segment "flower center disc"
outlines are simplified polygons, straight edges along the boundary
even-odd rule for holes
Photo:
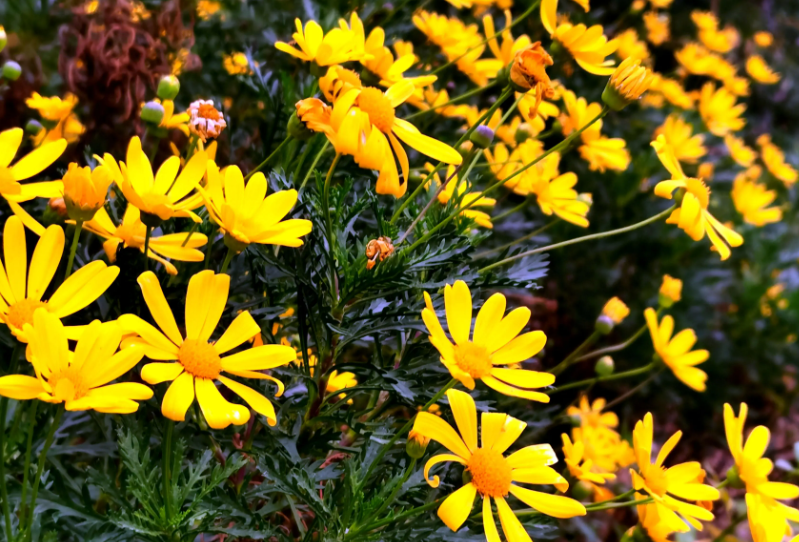
[[[508,494],[512,479],[511,467],[501,453],[490,449],[480,448],[473,453],[466,467],[472,477],[472,482],[482,496],[503,497]]]
[[[361,92],[358,99],[358,104],[361,110],[367,113],[372,124],[384,133],[388,134],[392,131],[395,118],[395,111],[390,102],[383,92],[376,88],[370,87],[366,87]]]
[[[59,401],[63,402],[76,400],[84,396],[87,391],[83,385],[82,381],[78,372],[68,368],[59,374],[50,376],[49,383],[52,387],[52,396]]]
[[[471,342],[464,344],[455,346],[455,360],[459,368],[470,375],[473,378],[481,378],[490,374],[493,367],[489,354],[485,347],[477,345]]]
[[[686,191],[695,196],[698,200],[702,209],[708,209],[710,191],[706,184],[701,179],[688,178],[686,181]]]
[[[204,103],[199,105],[197,112],[197,116],[200,117],[213,120],[218,120],[222,118],[221,113],[211,104]]]
[[[186,371],[199,378],[214,379],[218,377],[221,371],[221,358],[211,344],[193,339],[188,339],[184,341],[179,350],[178,361],[182,364]]]
[[[36,309],[46,306],[46,302],[28,299],[24,299],[10,306],[7,316],[7,323],[11,326],[18,329],[22,329],[25,324],[33,324],[33,315]]]

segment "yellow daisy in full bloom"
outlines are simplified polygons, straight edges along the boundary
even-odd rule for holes
[[[782,209],[778,207],[768,207],[777,197],[776,191],[770,190],[763,184],[757,182],[760,167],[752,167],[758,174],[754,176],[748,171],[739,173],[734,180],[731,196],[736,209],[742,216],[745,222],[760,227],[770,223],[779,222],[782,218]]]
[[[295,19],[296,32],[291,35],[299,49],[287,43],[281,41],[275,42],[275,47],[280,50],[304,61],[313,62],[318,66],[328,66],[335,65],[350,61],[357,61],[363,59],[366,55],[364,47],[365,41],[364,27],[354,11],[351,18],[352,28],[348,27],[345,21],[340,21],[340,27],[331,29],[326,35],[320,25],[312,20],[306,22],[304,30],[300,18]]]
[[[665,121],[655,132],[655,136],[663,134],[666,141],[671,147],[677,159],[682,162],[694,164],[703,156],[708,152],[704,144],[704,135],[700,134],[692,135],[693,127],[690,123],[685,121],[679,114],[671,114]]]
[[[296,203],[298,195],[296,190],[286,190],[267,195],[267,182],[263,173],[258,172],[251,177],[245,185],[242,173],[238,166],[230,166],[221,171],[213,161],[208,161],[208,184],[206,188],[198,187],[203,196],[211,219],[220,226],[220,230],[226,235],[226,242],[231,243],[240,250],[252,243],[297,247],[303,244],[301,237],[311,232],[312,222],[305,219],[282,219],[289,213]]]
[[[731,254],[730,247],[736,247],[743,244],[743,237],[717,220],[708,210],[710,191],[702,180],[686,177],[670,146],[665,140],[664,136],[660,135],[651,143],[661,162],[671,175],[672,179],[659,182],[655,187],[654,191],[657,196],[672,200],[672,193],[677,189],[683,189],[684,193],[680,207],[674,210],[666,222],[670,224],[675,224],[682,229],[695,241],[702,240],[706,233],[713,246],[719,253],[722,260],[726,260]]]
[[[633,27],[620,33],[615,37],[618,47],[616,52],[624,61],[628,58],[638,59],[643,61],[649,58],[650,53],[645,42],[640,40],[638,33]]]
[[[784,183],[789,187],[793,185],[799,178],[799,172],[785,161],[785,156],[783,151],[776,145],[772,142],[769,134],[763,134],[757,138],[757,143],[760,148],[761,158],[769,171],[773,175]]]
[[[63,403],[67,411],[95,410],[102,413],[125,414],[136,412],[139,406],[138,401],[150,399],[153,395],[152,389],[142,384],[132,382],[108,383],[129,372],[144,356],[144,348],[135,346],[118,350],[122,337],[122,331],[116,322],[101,323],[96,320],[87,326],[78,341],[74,351],[69,349],[67,332],[57,316],[41,309],[35,313],[31,330],[30,357],[36,376],[10,375],[0,378],[0,395],[18,400],[38,399],[50,403]]]
[[[13,165],[10,165],[20,147],[23,137],[23,130],[19,128],[13,128],[0,132],[0,193],[8,202],[13,212],[20,217],[28,228],[40,235],[44,232],[44,228],[18,204],[39,197],[49,198],[60,197],[63,192],[63,184],[59,181],[46,181],[21,184],[22,181],[33,177],[49,167],[62,155],[67,146],[67,140],[61,139],[46,143],[21,158]]]
[[[0,269],[0,319],[19,341],[29,342],[29,327],[33,322],[34,313],[41,308],[59,318],[63,318],[81,310],[99,298],[115,280],[119,273],[119,268],[115,266],[108,267],[103,261],[93,261],[82,267],[65,280],[46,301],[41,300],[59,267],[65,244],[64,232],[60,226],[52,225],[45,230],[36,245],[29,266],[24,228],[21,219],[13,215],[6,220],[3,235],[4,262]],[[78,332],[77,328],[70,331]]]
[[[142,149],[139,137],[132,137],[127,150],[126,162],[118,162],[110,155],[106,153],[103,158],[103,163],[111,168],[115,181],[130,204],[141,210],[141,220],[149,227],[159,226],[162,221],[175,217],[187,217],[199,223],[203,220],[191,211],[203,205],[200,194],[190,194],[202,178],[206,171],[207,157],[204,151],[195,153],[178,175],[180,168],[180,158],[174,155],[164,161],[154,176],[150,161]]]
[[[411,51],[404,54],[398,54],[396,59],[390,49],[385,46],[385,32],[380,26],[373,28],[366,39],[365,48],[367,55],[359,61],[372,74],[378,78],[381,86],[387,87],[404,79],[413,82],[417,89],[416,98],[421,99],[421,88],[433,84],[438,78],[434,75],[422,75],[414,77],[406,77],[405,73],[418,61],[416,55]],[[353,17],[357,17],[357,13],[353,13]]]
[[[151,314],[160,330],[133,314],[123,314],[118,321],[125,331],[138,334],[139,338],[128,340],[127,344],[140,344],[146,347],[145,356],[158,362],[145,365],[142,370],[142,379],[151,385],[172,381],[164,397],[161,410],[164,416],[174,421],[183,421],[187,411],[196,398],[210,428],[223,429],[232,424],[239,425],[249,422],[250,409],[226,400],[215,385],[217,380],[243,399],[254,410],[265,417],[270,425],[276,425],[276,415],[273,405],[264,395],[222,374],[223,372],[240,377],[271,380],[278,384],[278,395],[282,394],[282,384],[276,379],[259,371],[285,365],[297,359],[293,348],[281,345],[265,345],[251,348],[223,357],[222,355],[250,340],[260,332],[260,328],[248,311],[241,312],[217,341],[209,342],[226,307],[231,277],[205,269],[189,280],[185,309],[185,338],[181,335],[174,317],[155,274],[148,271],[139,276],[138,281]]]
[[[653,440],[653,416],[648,412],[644,418],[636,423],[633,433],[633,445],[639,471],[631,470],[634,489],[653,498],[655,502],[645,505],[647,509],[652,509],[673,532],[687,532],[691,529],[688,524],[701,531],[703,527],[699,520],[711,522],[714,518],[713,513],[693,502],[717,500],[720,496],[717,489],[699,482],[705,476],[699,462],[686,462],[667,468],[663,464],[682,436],[682,432],[678,431],[663,444],[654,462],[652,462]]]
[[[731,158],[740,165],[747,168],[751,166],[757,158],[757,154],[755,150],[748,146],[746,144],[743,139],[735,137],[733,134],[727,134],[724,138],[725,145],[726,145]]]
[[[459,216],[463,216],[472,219],[478,225],[489,229],[493,228],[490,215],[483,211],[474,208],[481,207],[493,208],[496,203],[496,199],[484,197],[481,192],[467,192],[467,183],[460,181],[456,171],[455,166],[450,165],[447,169],[445,179],[447,183],[443,190],[438,193],[437,200],[443,205],[447,205],[454,195],[457,188],[457,194],[456,199],[460,199],[460,207],[470,207],[459,212]],[[432,179],[434,188],[440,186],[442,181],[437,172],[434,172]],[[428,171],[434,171],[434,166],[426,162],[425,167]]]
[[[684,329],[672,338],[674,327],[674,318],[667,314],[659,324],[656,311],[651,308],[647,308],[644,313],[646,322],[650,332],[655,352],[680,381],[696,391],[705,391],[706,387],[707,374],[696,366],[706,361],[709,357],[709,352],[704,349],[691,351],[697,339],[693,329]]]
[[[503,365],[516,364],[535,356],[546,344],[546,335],[541,331],[534,331],[518,335],[528,323],[531,313],[528,308],[522,307],[512,310],[505,318],[506,298],[502,293],[494,293],[481,308],[477,316],[473,335],[471,339],[472,299],[470,291],[465,282],[459,280],[452,285],[446,285],[444,295],[447,326],[455,345],[447,337],[436,314],[429,294],[424,293],[426,307],[421,314],[430,335],[429,339],[441,355],[441,360],[453,376],[469,389],[474,389],[475,380],[482,380],[486,385],[503,394],[548,403],[549,395],[532,390],[552,385],[556,378],[552,374],[520,369],[502,368]]]
[[[741,130],[746,125],[746,120],[741,117],[746,108],[745,104],[736,104],[736,96],[723,87],[716,89],[712,82],[706,82],[700,91],[699,112],[701,117],[710,132],[719,137],[723,137],[729,133]]]
[[[140,221],[140,211],[135,206],[128,204],[120,224],[116,225],[104,208],[100,209],[91,221],[84,223],[83,228],[104,239],[103,247],[109,262],[115,263],[120,247],[137,249],[143,253],[147,227]],[[177,261],[192,262],[200,262],[204,260],[204,254],[198,249],[207,243],[207,237],[203,234],[194,231],[187,240],[188,232],[162,235],[155,234],[151,237],[147,257],[162,264],[169,275],[177,275],[177,269],[166,257]]]
[[[413,429],[416,433],[437,441],[451,452],[429,458],[424,469],[424,477],[432,487],[439,487],[439,477],[429,478],[429,470],[440,462],[456,462],[464,465],[471,478],[469,482],[446,498],[438,510],[438,516],[451,530],[457,531],[470,515],[477,494],[482,497],[482,516],[486,539],[492,542],[500,541],[492,507],[492,499],[496,505],[502,529],[509,542],[530,542],[530,537],[506,501],[506,497],[510,494],[541,513],[556,518],[568,518],[586,515],[586,508],[580,503],[570,498],[527,489],[517,484],[568,484],[564,478],[550,466],[558,461],[554,451],[549,444],[527,446],[505,457],[504,452],[518,439],[527,424],[502,413],[481,413],[481,446],[478,446],[478,428],[475,402],[467,393],[452,389],[447,391],[447,396],[458,430],[442,419],[427,412],[417,414]]]
[[[574,25],[567,22],[557,23],[557,10],[558,0],[541,0],[541,18],[543,25],[552,38],[560,43],[572,56],[579,66],[588,72],[597,75],[611,75],[616,69],[613,61],[605,58],[616,50],[618,44],[616,40],[608,40],[604,35],[604,29],[600,24],[589,27],[583,24]]]
[[[780,74],[773,71],[763,58],[759,55],[752,55],[747,60],[745,65],[746,71],[754,81],[764,84],[776,84],[781,79]]]
[[[519,182],[514,188],[515,193],[535,194],[537,203],[544,214],[549,216],[553,214],[566,221],[581,227],[587,227],[590,223],[586,217],[591,205],[581,197],[574,188],[578,180],[576,174],[572,172],[566,172],[560,175],[557,170],[560,157],[559,153],[553,153],[525,172]],[[554,172],[549,168],[555,167]],[[540,170],[537,166],[542,166]]]
[[[594,123],[580,134],[582,144],[578,149],[582,158],[589,163],[589,168],[593,171],[597,170],[603,172],[607,169],[622,171],[628,167],[631,159],[624,140],[620,138],[607,138],[601,134],[602,120],[600,119]],[[568,136],[571,132],[579,129],[589,124],[602,110],[602,105],[596,102],[589,103],[584,97],[578,97],[571,91],[564,91],[563,96],[565,111],[560,118],[563,135]]]

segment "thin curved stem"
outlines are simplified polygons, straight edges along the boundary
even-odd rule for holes
[[[547,372],[549,372],[554,375],[558,375],[576,361],[577,357],[586,349],[599,339],[601,335],[601,332],[595,330],[576,349],[557,365]]]
[[[621,343],[592,351],[578,358],[577,361],[582,361],[605,355],[623,350],[633,344],[649,327],[645,324],[640,328],[628,339]],[[658,316],[662,313],[663,308],[659,307],[656,312]]]
[[[547,393],[550,395],[563,391],[588,385],[593,385],[600,382],[615,380],[644,374],[656,367],[657,363],[654,362],[640,368],[605,376],[601,376],[589,379],[573,382],[557,388]]]
[[[529,205],[532,201],[532,196],[527,196],[523,201],[523,202],[512,208],[498,215],[494,216],[491,220],[493,224],[495,224],[500,221],[509,216],[523,209]]]
[[[230,264],[232,260],[235,255],[235,251],[228,247],[228,250],[219,273],[226,273]]]
[[[300,193],[304,188],[322,156],[327,149],[330,143],[328,139],[326,139],[324,144],[320,150],[317,154],[301,184],[298,190]]]
[[[26,502],[29,476],[30,471],[33,440],[33,436],[36,428],[36,415],[39,401],[37,399],[31,408],[28,432],[26,444],[26,453],[24,463],[23,478],[20,503],[21,510],[19,523],[21,528],[25,523],[25,519],[28,511]]]
[[[58,406],[57,413],[52,423],[39,456],[36,476],[33,485],[31,495],[30,512],[26,528],[28,540],[30,539],[35,507],[42,475],[48,452],[53,443],[56,432],[60,425],[61,420],[65,410],[63,403]]]
[[[333,229],[333,225],[330,208],[330,188],[334,171],[342,155],[337,153],[333,160],[329,169],[324,183],[322,204],[324,213],[330,253],[328,258],[331,278],[331,289],[334,293],[334,306],[337,304],[338,292],[335,258],[336,242],[336,237]]]
[[[478,273],[484,273],[492,269],[503,265],[512,261],[532,255],[583,242],[612,236],[630,232],[647,225],[660,220],[671,214],[677,208],[676,204],[669,208],[645,220],[626,227],[621,228],[584,236],[558,243],[541,247],[517,254],[480,269]]]
[[[501,81],[498,79],[494,79],[484,86],[473,89],[449,100],[445,103],[433,106],[428,109],[422,110],[405,117],[405,120],[410,120],[425,115],[425,114],[453,104],[457,102],[479,94],[486,90],[495,86]]]
[[[74,229],[73,238],[71,243],[70,248],[65,276],[65,279],[71,275],[74,263],[75,256],[77,249],[83,224],[83,220],[77,220],[75,224]]]
[[[499,247],[494,248],[480,253],[474,256],[473,260],[481,259],[495,252],[500,252],[503,250],[528,240],[542,233],[561,220],[560,218],[555,218],[555,219],[541,227],[522,237]]]
[[[144,253],[145,259],[144,266],[144,270],[148,272],[149,266],[149,246],[153,228],[150,226],[146,226],[146,230],[144,248]]]
[[[609,408],[618,404],[624,400],[630,397],[642,389],[647,385],[658,375],[662,372],[663,368],[662,366],[660,369],[654,372],[649,377],[639,384],[630,390],[621,395],[605,405],[605,409],[609,409]]]
[[[285,139],[279,144],[277,148],[255,168],[247,174],[244,178],[245,183],[253,174],[259,171],[267,165],[271,160],[274,157],[282,150],[284,146],[288,144],[292,139],[291,135],[287,135]]]

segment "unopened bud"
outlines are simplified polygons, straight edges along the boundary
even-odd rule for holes
[[[649,69],[641,65],[640,59],[629,57],[622,62],[610,77],[605,89],[602,94],[602,100],[611,109],[618,111],[639,98],[649,89],[653,76]]]
[[[470,134],[470,141],[475,145],[483,149],[488,148],[492,144],[494,137],[494,131],[489,127],[485,125],[480,125]]]
[[[532,136],[528,128],[520,126],[516,131],[514,135],[514,138],[517,144],[521,144]]]
[[[300,119],[295,111],[290,117],[287,124],[287,132],[291,137],[300,141],[305,141],[311,138],[314,134],[311,130],[310,131]]]
[[[162,122],[165,113],[163,106],[159,103],[154,101],[150,101],[143,106],[141,112],[141,119],[150,124],[157,126]]]
[[[21,66],[15,61],[9,60],[3,65],[2,72],[2,76],[6,79],[12,81],[16,81],[20,76],[22,72]]]
[[[176,76],[169,75],[161,78],[157,88],[157,96],[162,100],[174,100],[180,89],[180,83]]]
[[[608,316],[602,313],[597,319],[595,323],[595,330],[600,333],[604,335],[608,335],[613,329],[615,324],[613,320]]]
[[[609,356],[602,356],[597,362],[595,366],[595,373],[599,376],[609,376],[613,374],[615,368],[613,359]]]
[[[406,446],[406,452],[411,458],[420,459],[424,456],[427,447],[430,441],[430,439],[412,430],[409,434]]]
[[[731,488],[742,489],[745,487],[745,484],[741,478],[738,469],[736,465],[733,465],[727,472],[727,480]]]
[[[587,500],[592,496],[593,492],[593,488],[590,483],[581,480],[572,486],[572,497],[579,501],[583,501]]]
[[[42,124],[38,121],[34,119],[30,119],[26,124],[25,128],[25,132],[32,136],[38,135],[43,129]]]

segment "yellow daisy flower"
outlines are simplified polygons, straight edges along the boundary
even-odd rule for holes
[[[241,52],[235,52],[228,55],[223,55],[223,68],[231,75],[250,75],[254,72],[250,66],[249,61],[245,53]]]
[[[63,195],[68,214],[73,220],[87,221],[92,219],[97,211],[105,204],[109,188],[113,181],[112,175],[108,168],[102,164],[97,166],[94,170],[87,166],[81,168],[75,162],[68,164],[68,169],[62,180],[64,188]]]
[[[670,146],[661,134],[656,140],[651,143],[661,162],[671,175],[672,179],[659,182],[655,187],[655,194],[666,199],[672,199],[672,193],[679,188],[684,190],[681,206],[672,213],[666,222],[670,224],[675,224],[684,231],[695,241],[703,239],[706,233],[714,248],[719,252],[722,260],[726,260],[731,254],[730,247],[736,247],[743,244],[743,237],[717,220],[708,210],[710,191],[702,180],[686,177]]]
[[[787,519],[797,522],[797,516],[786,512],[781,504],[756,494],[747,493],[745,497],[749,525],[753,542],[781,542],[785,537],[793,535],[791,526]],[[790,538],[790,542],[799,542],[799,535]]]
[[[680,302],[683,283],[681,279],[674,278],[667,274],[664,274],[661,286],[659,290],[659,295],[672,303]]]
[[[631,28],[622,32],[616,36],[617,46],[616,52],[624,61],[628,58],[638,59],[643,61],[649,58],[650,53],[645,42],[640,40],[638,33],[635,29]]]
[[[309,234],[312,228],[312,222],[305,219],[282,219],[289,213],[296,203],[298,195],[296,190],[286,190],[267,195],[267,182],[263,173],[258,172],[245,183],[241,170],[236,166],[226,167],[221,173],[214,161],[208,161],[208,184],[206,188],[198,187],[205,200],[209,216],[225,234],[226,242],[240,251],[251,243],[266,244],[296,247],[303,245],[303,241],[300,237]]]
[[[643,14],[644,25],[647,31],[647,40],[654,45],[658,46],[661,45],[670,39],[670,18],[668,14],[655,11],[649,11]]]
[[[746,77],[736,76],[727,79],[723,81],[724,87],[725,88],[737,96],[742,97],[749,96],[751,92],[750,87],[750,81]]]
[[[770,32],[764,31],[759,31],[754,34],[753,38],[757,46],[762,48],[766,48],[772,45],[774,40],[773,36]]]
[[[334,28],[325,34],[320,25],[313,20],[306,22],[304,30],[300,18],[295,19],[295,24],[297,31],[292,36],[299,49],[281,41],[275,42],[275,47],[280,50],[304,61],[313,62],[318,66],[328,66],[335,65],[350,61],[357,61],[363,59],[366,54],[364,49],[365,37],[363,26],[354,11],[351,19],[352,28],[347,27],[346,22],[340,21],[340,28]]]
[[[745,66],[747,72],[751,78],[757,82],[764,84],[774,84],[780,81],[780,74],[773,71],[763,58],[759,55],[751,55],[747,60]]]
[[[119,273],[119,268],[115,266],[108,267],[103,261],[93,261],[82,267],[65,280],[46,301],[41,300],[59,267],[65,243],[64,231],[60,226],[52,225],[45,230],[36,245],[28,267],[28,263],[25,233],[22,221],[15,215],[6,220],[3,236],[4,261],[0,268],[0,320],[7,325],[12,334],[23,343],[29,342],[31,326],[34,314],[40,307],[59,318],[63,318],[81,310],[99,298],[115,280]],[[79,332],[79,328],[71,329],[70,339]]]
[[[75,143],[86,130],[72,111],[79,101],[75,95],[68,93],[63,100],[59,96],[49,97],[44,97],[35,92],[26,101],[27,106],[37,110],[44,121],[46,129],[39,132],[33,139],[34,146],[38,147],[43,144],[65,138],[68,143]]]
[[[616,479],[615,474],[604,472],[596,472],[594,462],[586,456],[586,446],[582,440],[577,440],[573,443],[567,434],[561,434],[563,446],[564,461],[568,467],[570,474],[577,480],[603,485],[606,481]]]
[[[115,263],[119,247],[138,249],[143,254],[147,227],[140,221],[140,211],[135,206],[128,204],[120,224],[116,225],[104,208],[100,209],[91,221],[84,223],[83,228],[95,234],[104,239],[103,248],[110,263]],[[179,261],[190,262],[203,262],[204,254],[198,249],[207,243],[207,237],[201,233],[194,232],[187,241],[188,233],[183,232],[163,235],[153,235],[150,240],[147,257],[162,264],[169,275],[177,275],[178,270],[167,258]]]
[[[582,159],[589,163],[589,170],[604,172],[609,169],[616,171],[623,171],[628,168],[631,161],[631,157],[629,151],[626,147],[626,142],[620,138],[610,138],[602,136],[597,138],[586,141],[578,149]]]
[[[531,39],[526,34],[514,39],[511,30],[512,17],[509,10],[504,10],[505,26],[501,33],[497,33],[493,18],[490,14],[484,15],[482,21],[489,48],[492,53],[499,62],[497,64],[500,69],[510,65],[513,61],[517,52],[524,50],[532,44]],[[501,38],[501,44],[497,37],[498,34]]]
[[[493,228],[490,215],[485,212],[474,208],[477,207],[484,207],[493,208],[496,203],[496,199],[483,197],[481,192],[472,192],[466,193],[467,187],[467,182],[460,182],[454,166],[450,165],[447,169],[445,178],[448,182],[444,189],[439,192],[437,198],[442,205],[446,205],[453,198],[457,186],[457,197],[460,198],[460,207],[470,206],[470,208],[460,211],[458,216],[462,216],[472,219],[478,225],[489,229]],[[434,188],[440,186],[442,181],[437,172],[433,174],[432,180]],[[425,167],[430,173],[434,170],[434,166],[426,162]]]
[[[741,130],[746,125],[746,120],[740,117],[746,109],[746,104],[736,104],[736,96],[726,89],[722,87],[717,90],[712,82],[708,82],[703,85],[700,93],[699,106],[700,115],[709,131],[718,137],[723,137],[729,133]]]
[[[175,217],[187,217],[198,223],[202,221],[192,210],[202,206],[202,198],[198,193],[190,194],[205,174],[208,160],[205,152],[196,152],[178,175],[180,168],[180,158],[173,156],[162,163],[155,175],[149,160],[142,149],[139,137],[132,137],[127,152],[126,162],[118,162],[110,155],[106,153],[103,158],[103,163],[111,168],[116,183],[120,188],[128,202],[141,210],[141,220],[149,227],[159,226],[162,221]]]
[[[429,339],[441,355],[441,360],[453,376],[469,389],[474,389],[476,379],[482,380],[486,385],[502,394],[547,403],[550,396],[533,390],[552,385],[556,377],[549,373],[518,369],[502,368],[503,365],[517,364],[537,354],[546,344],[546,335],[540,331],[533,331],[519,335],[529,321],[531,313],[527,307],[516,308],[503,318],[507,300],[502,293],[493,294],[481,308],[477,316],[473,336],[471,340],[472,300],[470,290],[464,281],[457,281],[452,285],[446,285],[444,293],[446,317],[449,332],[455,343],[450,342],[442,327],[428,293],[424,293],[426,307],[421,314],[430,335]]]
[[[417,414],[413,429],[417,433],[436,441],[452,452],[431,457],[424,467],[424,477],[432,487],[439,487],[439,477],[429,478],[429,471],[435,464],[452,461],[464,465],[472,479],[444,500],[438,510],[438,516],[452,531],[457,531],[470,515],[477,493],[482,497],[482,516],[486,538],[493,542],[500,541],[491,504],[493,500],[496,505],[503,532],[510,542],[529,542],[530,538],[506,501],[508,493],[543,514],[558,518],[568,518],[585,515],[586,511],[582,504],[570,498],[527,489],[517,484],[568,484],[564,478],[550,466],[558,461],[554,451],[549,444],[527,446],[506,457],[502,454],[518,439],[527,424],[503,413],[482,413],[482,447],[478,446],[477,410],[474,401],[466,392],[451,389],[446,392],[458,430],[437,416],[426,412]]]
[[[185,319],[186,338],[182,336],[155,274],[148,271],[139,276],[138,281],[151,314],[161,331],[134,314],[123,314],[118,321],[125,331],[138,334],[139,338],[125,341],[129,344],[140,344],[146,347],[146,357],[159,361],[145,365],[142,370],[142,379],[149,384],[157,384],[172,380],[162,403],[162,415],[174,421],[184,421],[186,412],[196,397],[208,425],[214,429],[223,429],[231,424],[240,425],[249,422],[250,412],[248,408],[227,401],[214,384],[217,380],[243,399],[254,410],[265,417],[270,425],[276,425],[276,415],[272,403],[260,393],[222,374],[223,372],[240,377],[271,380],[278,386],[278,397],[284,390],[280,381],[259,371],[285,365],[297,359],[293,348],[281,345],[263,345],[222,357],[226,353],[244,343],[260,332],[260,328],[248,311],[241,312],[217,341],[209,342],[218,324],[227,303],[230,281],[230,276],[205,269],[190,279],[186,296]]]
[[[78,340],[74,352],[69,349],[67,332],[58,317],[45,310],[35,311],[30,335],[31,361],[37,376],[9,375],[0,378],[0,395],[18,400],[38,399],[50,403],[63,403],[67,411],[95,410],[102,413],[125,414],[136,412],[139,406],[138,401],[150,399],[153,395],[152,389],[142,384],[130,382],[107,384],[126,373],[140,361],[144,354],[144,348],[135,346],[118,350],[122,337],[122,331],[116,322],[101,323],[96,320],[87,326]]]
[[[603,412],[607,401],[603,398],[597,398],[591,403],[586,395],[581,395],[578,406],[569,406],[567,409],[567,415],[579,419],[580,423],[583,427],[602,428],[612,429],[618,426],[619,422],[617,415],[612,412]]]
[[[706,387],[707,374],[696,366],[706,361],[709,357],[709,352],[704,349],[691,351],[697,340],[694,330],[689,328],[681,331],[672,338],[672,334],[674,330],[674,318],[667,314],[659,324],[657,314],[653,308],[647,308],[644,313],[646,322],[650,332],[655,352],[680,381],[696,391],[705,391]]]
[[[637,505],[636,508],[638,513],[640,526],[644,529],[646,533],[653,542],[672,542],[669,538],[670,535],[677,532],[677,528],[681,528],[682,522],[675,527],[669,522],[674,518],[666,511],[665,518],[661,518],[658,507],[651,505]],[[636,494],[636,497],[645,498],[646,495]]]
[[[615,70],[614,60],[607,60],[606,57],[614,52],[619,44],[616,40],[609,40],[603,35],[604,30],[601,25],[594,25],[589,28],[582,24],[575,25],[565,22],[558,24],[557,19],[557,10],[558,0],[541,0],[541,18],[543,25],[552,38],[560,43],[572,56],[579,66],[588,72],[597,75],[611,75]]]
[[[560,153],[552,153],[546,158],[524,172],[519,181],[513,188],[515,192],[521,195],[535,194],[537,202],[542,212],[548,216],[555,215],[568,222],[581,227],[586,227],[590,224],[586,217],[591,205],[581,197],[574,188],[578,180],[574,172],[559,173],[558,168],[560,157]]]
[[[655,503],[644,505],[649,509],[654,509],[659,517],[674,532],[687,532],[691,529],[688,524],[701,531],[703,527],[699,520],[710,521],[714,519],[712,512],[692,502],[717,500],[720,496],[718,490],[697,480],[704,478],[704,474],[699,462],[686,462],[667,468],[663,464],[682,436],[682,432],[678,431],[662,446],[653,464],[652,462],[653,436],[653,418],[650,412],[643,419],[637,422],[633,432],[633,444],[639,471],[631,470],[634,489],[653,498]]]
[[[746,144],[743,139],[735,137],[733,134],[727,134],[724,138],[725,145],[726,145],[731,158],[740,165],[747,168],[751,166],[757,158],[757,154],[755,150],[748,146]]]
[[[750,178],[749,172],[741,172],[735,177],[731,194],[732,199],[736,209],[743,217],[744,221],[755,226],[761,227],[770,223],[779,222],[782,218],[782,209],[778,207],[768,207],[777,197],[776,191],[768,189],[765,185],[758,183],[756,178]]]
[[[602,120],[600,119],[585,130],[580,135],[582,143],[578,150],[582,158],[589,163],[589,168],[593,171],[597,170],[603,172],[607,169],[622,171],[628,167],[631,159],[625,140],[618,138],[607,138],[601,134]],[[585,126],[599,114],[602,109],[602,105],[596,102],[589,103],[584,97],[578,97],[571,91],[567,90],[563,94],[563,100],[565,107],[565,112],[559,119],[562,126],[562,134],[566,136]]]
[[[785,161],[785,157],[784,153],[779,147],[772,143],[771,138],[769,134],[763,134],[756,140],[759,147],[760,145],[761,157],[769,172],[784,183],[789,187],[793,185],[799,178],[799,172]]]
[[[406,77],[405,73],[416,63],[418,57],[411,51],[403,55],[398,54],[396,59],[390,49],[385,46],[385,31],[380,27],[375,27],[370,33],[365,42],[365,49],[368,56],[364,57],[360,61],[363,66],[378,78],[381,86],[389,87],[393,84],[403,80],[411,81],[418,89],[432,84],[437,80],[437,76],[431,75],[422,75],[415,77]],[[422,90],[417,90],[419,99]],[[353,17],[357,17],[357,14],[353,13]]]
[[[693,127],[690,123],[685,121],[679,114],[673,114],[666,118],[664,124],[657,128],[654,135],[656,136],[663,134],[666,142],[672,149],[677,160],[694,165],[702,156],[706,155],[707,150],[704,144],[704,134],[692,135]]]
[[[653,78],[650,84],[649,92],[643,97],[645,98],[660,94],[671,104],[686,110],[694,108],[694,98],[686,92],[681,83],[675,80],[664,77],[661,74],[653,73]]]

